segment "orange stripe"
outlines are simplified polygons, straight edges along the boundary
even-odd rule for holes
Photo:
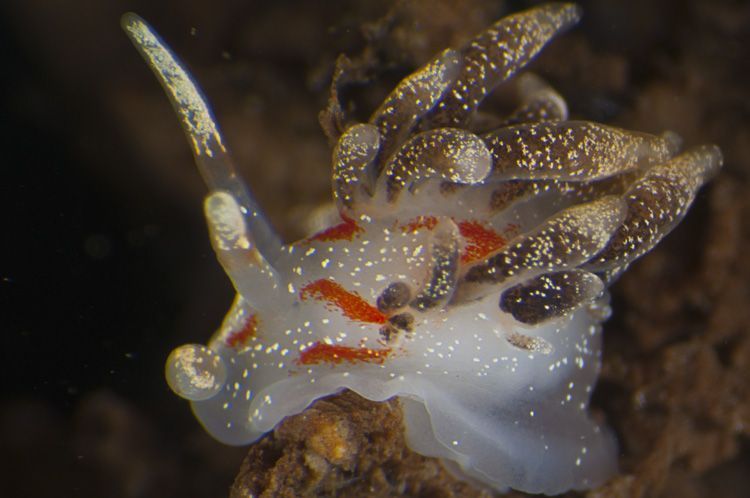
[[[233,332],[227,337],[226,342],[227,346],[234,348],[245,345],[247,341],[256,335],[258,322],[256,314],[252,314],[245,323],[242,329]]]
[[[462,221],[458,223],[459,230],[466,242],[461,258],[462,263],[469,263],[484,259],[491,254],[499,250],[506,245],[507,240],[492,229],[488,228],[481,223],[476,221]]]
[[[319,300],[323,300],[340,309],[343,314],[348,318],[363,322],[381,324],[386,323],[387,317],[376,308],[371,305],[360,296],[354,292],[348,291],[337,283],[326,279],[319,279],[308,284],[300,290],[300,295],[301,299],[314,298]]]
[[[320,241],[332,241],[345,240],[352,241],[356,234],[364,232],[364,229],[358,225],[355,221],[345,216],[342,216],[343,221],[339,224],[328,228],[309,237],[305,242]]]
[[[316,342],[301,353],[297,363],[305,365],[318,364],[323,362],[331,364],[339,364],[345,361],[353,364],[357,362],[368,362],[382,364],[390,353],[390,348],[380,349],[358,348],[336,345],[329,345],[324,343]]]

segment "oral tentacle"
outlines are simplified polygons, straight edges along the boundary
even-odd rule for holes
[[[222,137],[205,98],[180,61],[152,28],[138,16],[129,12],[122,17],[122,26],[131,41],[150,67],[164,89],[179,119],[192,151],[197,166],[210,191],[228,191],[237,201],[241,208],[247,229],[258,249],[269,262],[274,263],[282,253],[282,242],[246,185],[241,179],[225,146]]]

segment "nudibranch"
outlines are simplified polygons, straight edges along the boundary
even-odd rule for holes
[[[587,121],[569,120],[565,100],[538,76],[520,72],[551,38],[573,26],[581,16],[578,6],[553,2],[500,19],[460,49],[447,49],[398,84],[366,123],[343,125],[333,153],[332,188],[341,221],[292,245],[283,243],[236,172],[205,99],[175,56],[145,22],[131,13],[122,18],[125,30],[163,85],[179,117],[209,191],[204,207],[212,245],[238,293],[227,316],[207,346],[191,344],[176,348],[168,358],[165,375],[172,390],[192,403],[193,411],[209,433],[226,444],[240,445],[255,442],[288,415],[300,413],[316,399],[348,389],[376,402],[399,396],[404,411],[406,440],[414,452],[441,458],[460,475],[491,487],[549,494],[598,486],[616,472],[617,450],[612,432],[589,417],[588,405],[600,366],[602,323],[610,314],[607,288],[630,264],[652,248],[682,219],[699,189],[721,166],[721,154],[716,146],[700,146],[683,151],[677,134],[650,135]],[[489,121],[477,112],[484,98],[499,85],[513,85],[518,99],[516,109],[484,129]]]

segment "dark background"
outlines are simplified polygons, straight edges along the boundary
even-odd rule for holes
[[[184,60],[205,91],[247,181],[287,241],[303,233],[303,214],[329,199],[330,152],[316,115],[324,107],[334,59],[341,51],[353,55],[374,46],[384,63],[372,88],[355,88],[350,97],[365,116],[395,82],[442,47],[456,44],[502,15],[540,2],[408,1],[390,23],[378,23],[396,2],[226,1],[218,7],[201,2],[11,0],[0,5],[0,153],[3,237],[0,265],[0,323],[3,391],[0,401],[0,493],[4,496],[225,496],[245,451],[214,443],[193,420],[187,405],[169,391],[163,379],[163,362],[172,347],[187,342],[205,342],[230,303],[232,291],[210,249],[202,218],[203,187],[168,100],[119,27],[119,15],[132,9],[150,22]],[[722,184],[728,195],[700,196],[687,222],[667,240],[650,266],[640,266],[634,273],[649,273],[658,261],[661,291],[681,282],[680,272],[697,270],[713,249],[705,247],[712,202],[747,198],[750,145],[750,7],[743,1],[602,0],[583,2],[585,19],[572,35],[552,45],[536,66],[567,98],[574,115],[651,132],[672,129],[683,135],[687,144],[718,143],[727,157]],[[746,426],[736,427],[738,446],[696,471],[678,461],[674,471],[739,479],[749,471]],[[747,225],[740,221],[727,227],[738,270],[728,275],[746,297]],[[615,288],[615,331],[627,328],[628,289],[644,292],[636,279]],[[605,381],[602,398],[618,390]],[[616,401],[600,401],[607,412],[618,405]]]

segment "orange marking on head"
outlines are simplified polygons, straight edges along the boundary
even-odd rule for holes
[[[256,315],[252,314],[246,321],[242,329],[230,333],[225,342],[228,347],[235,348],[245,345],[249,339],[255,336],[257,332],[258,320]]]
[[[300,296],[303,300],[311,297],[319,300],[323,300],[340,309],[343,314],[350,319],[369,323],[382,324],[387,321],[387,317],[375,307],[371,305],[356,293],[345,289],[337,283],[326,279],[319,279],[308,284],[300,290]]]
[[[306,240],[306,242],[319,241],[332,241],[345,240],[352,241],[356,234],[364,232],[364,229],[361,227],[352,219],[342,215],[343,221],[339,224],[323,230],[313,235]]]
[[[434,229],[438,222],[437,218],[433,216],[419,216],[411,220],[407,223],[401,226],[401,229],[406,233],[412,233],[417,231],[422,228],[426,228],[430,230]]]
[[[375,349],[360,347],[352,347],[337,345],[331,345],[319,342],[316,342],[301,352],[297,363],[303,365],[319,364],[320,363],[339,364],[345,361],[353,364],[359,362],[364,362],[382,364],[391,352],[391,348]]]
[[[491,254],[497,251],[507,244],[507,239],[500,235],[495,231],[476,221],[460,221],[458,225],[460,233],[466,241],[466,245],[461,256],[462,263],[469,263],[484,259]]]

